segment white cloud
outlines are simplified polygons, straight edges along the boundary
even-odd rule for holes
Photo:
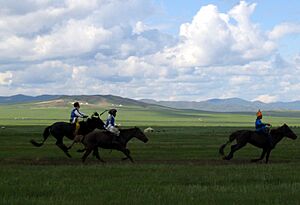
[[[54,83],[64,84],[66,81],[71,80],[71,76],[73,71],[73,67],[70,66],[59,61],[46,61],[40,64],[35,64],[25,68],[23,70],[11,71],[13,77],[11,82],[12,86],[27,86],[31,87],[42,86],[49,86],[46,84],[52,83],[56,84]]]
[[[249,83],[250,81],[251,83],[251,77],[249,76],[234,76],[230,78],[230,82],[229,83],[234,86],[237,86]]]
[[[206,66],[217,65],[240,64],[248,63],[250,61],[262,59],[273,54],[276,48],[275,43],[269,40],[259,29],[257,25],[253,24],[250,20],[250,16],[254,10],[256,4],[248,4],[242,0],[240,3],[227,13],[220,13],[215,5],[210,5],[202,7],[194,17],[191,23],[182,24],[180,28],[180,36],[182,37],[182,41],[176,46],[165,51],[167,57],[174,56],[178,66],[182,66],[186,67],[193,66]]]
[[[278,100],[278,96],[273,96],[266,94],[267,95],[262,95],[258,96],[253,100],[256,101],[260,101],[265,103],[269,103],[274,102]]]
[[[86,53],[92,51],[96,48],[102,43],[104,43],[112,36],[111,32],[100,27],[96,27],[86,22],[82,21],[75,21],[71,20],[64,25],[58,28],[48,35],[41,36],[37,36],[34,43],[35,47],[33,48],[34,54],[34,58],[43,58],[64,57],[75,56]]]
[[[269,34],[269,38],[272,39],[279,39],[289,34],[295,34],[300,33],[300,23],[281,23],[283,24],[276,25],[273,29]]]
[[[1,93],[48,94],[110,94],[121,95],[126,97],[183,100],[203,100],[211,98],[241,97],[247,99],[259,99],[267,102],[282,99],[294,99],[299,85],[300,64],[299,55],[292,59],[287,59],[277,51],[277,39],[289,34],[298,32],[294,23],[277,24],[271,32],[264,31],[260,25],[251,21],[256,5],[242,1],[227,12],[220,12],[214,4],[201,7],[191,21],[178,26],[179,30],[178,36],[164,33],[157,27],[146,23],[156,11],[154,1],[140,0],[132,0],[128,1],[116,0],[112,1],[102,0],[83,1],[77,0],[54,1],[44,0],[40,1],[25,0],[17,5],[15,1],[0,1],[0,89]]]
[[[8,72],[3,72],[1,73],[0,71],[0,85],[10,85],[12,81],[12,78],[13,76],[11,72],[7,71]]]

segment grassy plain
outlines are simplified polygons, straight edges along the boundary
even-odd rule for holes
[[[28,104],[19,105],[0,106],[0,126],[6,129],[0,129],[0,204],[300,204],[300,146],[299,139],[295,140],[284,139],[272,153],[270,159],[270,164],[266,165],[262,163],[250,163],[249,159],[259,156],[262,151],[249,145],[237,152],[233,160],[229,162],[221,160],[218,154],[218,147],[227,140],[228,135],[235,130],[244,128],[252,129],[255,117],[250,113],[229,114],[182,110],[164,109],[157,107],[123,107],[119,108],[118,122],[125,127],[137,125],[144,128],[152,126],[157,132],[147,134],[150,140],[147,145],[135,139],[128,144],[136,163],[132,164],[127,161],[120,161],[122,154],[115,151],[105,150],[100,150],[100,154],[108,163],[102,164],[90,156],[85,165],[80,162],[81,154],[75,151],[82,146],[77,144],[70,152],[73,158],[69,159],[54,145],[55,141],[51,137],[42,148],[33,147],[29,142],[30,139],[40,140],[44,127],[56,121],[68,121],[70,107],[41,107]],[[300,112],[271,112],[266,114],[264,120],[276,126],[286,123],[293,126],[293,130],[299,137],[300,128],[294,127],[300,125]],[[88,114],[94,111],[101,112],[105,108],[86,108],[81,110]],[[71,140],[65,140],[65,144],[70,144]]]

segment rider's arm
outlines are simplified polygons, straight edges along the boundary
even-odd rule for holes
[[[78,110],[74,110],[76,111],[74,112],[77,117],[84,117],[85,115],[85,114],[78,111]]]

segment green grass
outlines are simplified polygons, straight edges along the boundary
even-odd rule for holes
[[[63,166],[6,166],[6,171],[0,170],[1,176],[5,176],[9,181],[2,178],[0,182],[1,204],[211,204],[299,204],[300,198],[299,194],[300,186],[300,178],[298,174],[300,168],[298,164],[292,164],[293,170],[277,164],[273,165],[260,165],[196,166],[162,165],[120,165]]]
[[[258,163],[253,164],[248,161],[260,155],[261,150],[249,145],[237,152],[231,162],[223,161],[218,154],[218,149],[220,145],[227,141],[229,134],[238,129],[253,129],[253,116],[247,113],[229,114],[210,113],[197,111],[184,111],[169,109],[123,107],[119,109],[118,119],[123,126],[129,126],[138,125],[143,129],[151,125],[157,132],[147,134],[149,142],[145,144],[135,139],[129,143],[129,148],[136,163],[132,164],[128,161],[120,161],[123,155],[116,151],[100,150],[100,154],[107,163],[103,165],[90,155],[85,165],[80,160],[82,154],[75,151],[82,146],[78,144],[69,152],[73,156],[70,160],[55,145],[55,140],[51,136],[41,148],[34,147],[29,143],[29,139],[41,140],[41,135],[45,126],[55,121],[67,119],[69,114],[69,108],[38,108],[24,109],[20,104],[10,106],[0,106],[0,125],[7,127],[0,130],[0,204],[129,204],[275,204],[300,204],[300,153],[300,144],[299,139],[295,140],[286,139],[282,140],[271,154],[270,159],[270,164]],[[289,117],[288,113],[275,112],[263,118],[276,126],[285,123],[295,126],[299,126],[299,117],[297,112],[293,112],[293,117]],[[293,131],[300,137],[300,128],[292,127]],[[22,120],[13,120],[16,116],[26,118]],[[93,109],[87,109],[86,113],[92,113]],[[70,144],[71,140],[65,140],[65,144]],[[224,151],[229,152],[230,145]]]
[[[282,141],[272,153],[269,165],[261,164],[251,164],[248,159],[258,157],[261,151],[251,146],[248,146],[236,153],[235,157],[232,162],[223,162],[219,157],[217,152],[219,145],[226,141],[229,133],[240,128],[228,127],[155,127],[159,132],[149,134],[149,145],[133,139],[129,144],[135,164],[120,161],[122,154],[115,151],[101,150],[101,155],[108,163],[102,164],[91,156],[83,166],[80,161],[81,154],[75,152],[79,145],[70,151],[74,158],[69,159],[54,145],[54,141],[51,137],[42,148],[33,147],[28,141],[32,138],[39,139],[44,126],[11,126],[1,131],[0,158],[0,204],[142,204],[272,204],[300,204],[300,177],[298,173],[300,169],[300,155],[299,142],[286,139]],[[293,129],[299,135],[300,129]]]
[[[180,110],[168,108],[156,107],[144,107],[125,106],[118,108],[117,122],[123,126],[234,126],[253,127],[256,118],[254,113],[216,113],[191,110]],[[0,105],[0,125],[47,125],[57,121],[68,121],[72,107],[44,107],[28,103],[30,104]],[[300,119],[300,112],[266,112],[263,121],[271,123],[274,126],[279,126],[285,123],[291,126],[298,126]],[[100,107],[84,107],[80,110],[90,115],[96,111],[100,113],[108,108]],[[105,120],[107,113],[100,117]]]

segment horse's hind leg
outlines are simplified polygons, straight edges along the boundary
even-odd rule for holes
[[[99,160],[104,163],[106,162],[100,157],[99,152],[97,146],[95,149],[94,147],[93,154],[98,160]]]
[[[246,145],[246,143],[242,143],[244,144],[236,144],[231,146],[231,150],[229,154],[223,158],[226,160],[228,160],[232,159],[234,152],[235,152]]]
[[[263,149],[263,151],[260,157],[261,158],[253,159],[252,158],[251,162],[255,162],[259,161],[263,159],[267,151],[266,149]]]
[[[70,158],[71,158],[71,156],[68,152],[68,150],[67,146],[63,144],[62,137],[61,139],[57,139],[56,145]]]

